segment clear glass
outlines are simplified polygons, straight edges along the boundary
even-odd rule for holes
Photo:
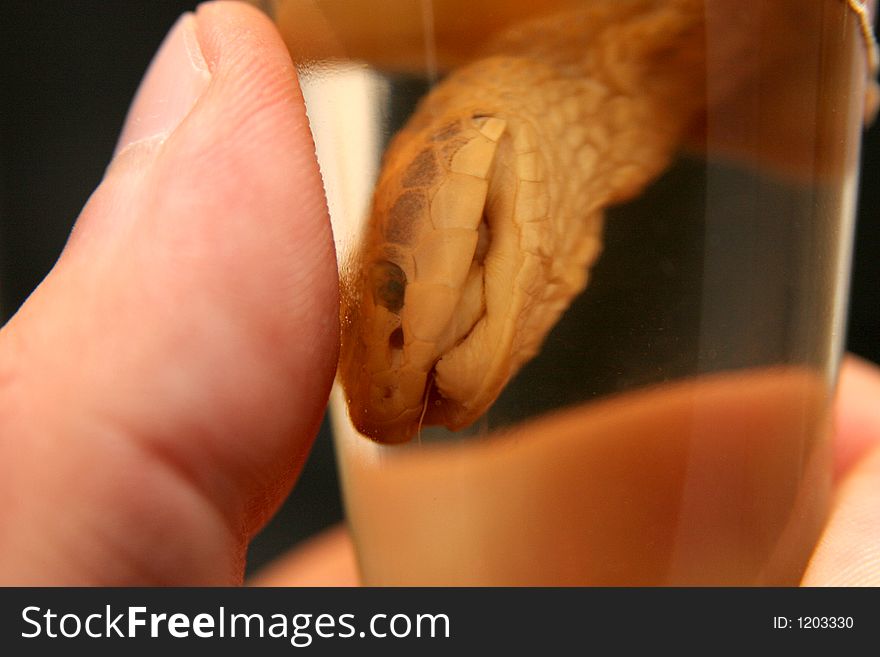
[[[658,1],[573,0],[542,3],[448,0],[404,2],[278,0],[269,6],[298,64],[326,187],[343,279],[357,275],[358,245],[368,231],[373,191],[388,141],[407,121],[421,97],[461,67],[490,55],[497,36],[520,29],[517,56],[539,58],[571,48],[575,68],[588,60],[601,83],[618,95],[637,94],[657,81],[605,72],[629,58],[659,57],[677,88],[633,121],[659,121],[689,105],[666,161],[642,183],[610,202],[600,232],[601,254],[589,269],[589,282],[484,415],[460,432],[425,424],[409,443],[381,444],[354,429],[339,385],[333,393],[332,415],[345,503],[364,582],[373,585],[790,585],[798,582],[825,519],[830,487],[830,406],[841,352],[868,57],[859,19],[846,0],[762,0],[743,5],[741,0],[668,0],[658,19]],[[624,31],[642,20],[638,44],[659,34],[665,46],[655,49],[615,42],[613,28],[592,29],[589,20],[602,20]],[[628,126],[574,112],[564,135],[593,130],[594,119],[613,132]],[[674,18],[696,6],[698,30],[676,42]],[[544,92],[537,83],[506,93],[519,103]],[[547,104],[537,120],[565,110],[565,92]],[[545,16],[566,34],[555,43],[557,28],[528,31]]]

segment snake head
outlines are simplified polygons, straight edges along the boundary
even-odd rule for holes
[[[343,344],[340,371],[353,424],[363,433],[381,442],[402,442],[412,437],[422,424],[442,424],[455,431],[470,424],[484,413],[522,363],[531,358],[567,303],[553,303],[553,271],[548,189],[534,131],[527,125],[501,117],[471,111],[464,116],[406,129],[396,137],[385,157],[362,250],[342,278],[350,281],[343,295]]]

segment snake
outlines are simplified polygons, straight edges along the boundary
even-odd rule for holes
[[[338,370],[353,425],[363,434],[381,443],[407,442],[424,425],[442,425],[456,431],[481,417],[520,368],[538,353],[546,337],[576,296],[586,288],[592,267],[602,252],[604,214],[609,207],[635,197],[667,168],[689,130],[707,110],[705,0],[593,0],[578,7],[522,21],[487,39],[478,56],[449,73],[425,97],[386,149],[363,239],[342,279],[342,346]],[[735,71],[739,49],[730,45],[724,67]],[[733,74],[719,98],[733,94],[739,78]]]

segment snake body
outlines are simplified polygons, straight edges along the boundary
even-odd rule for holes
[[[442,424],[454,430],[468,425],[481,416],[520,367],[536,354],[549,331],[588,281],[590,268],[602,250],[603,210],[636,195],[667,166],[688,127],[706,107],[704,0],[622,0],[586,3],[582,8],[524,22],[489,40],[480,58],[458,69],[432,89],[386,151],[364,239],[343,280],[343,340],[339,371],[354,426],[380,442],[402,442],[413,436],[421,424]]]

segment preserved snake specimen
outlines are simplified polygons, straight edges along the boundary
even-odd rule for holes
[[[442,424],[454,430],[465,427],[481,416],[520,367],[537,353],[549,331],[588,282],[590,269],[602,250],[603,211],[609,206],[634,197],[667,167],[691,125],[703,115],[707,106],[705,0],[594,0],[574,9],[526,21],[488,40],[479,57],[453,71],[428,94],[386,151],[365,236],[354,263],[343,276],[343,343],[339,370],[354,425],[363,433],[382,442],[402,442],[413,436],[421,424]],[[714,102],[722,102],[749,74],[736,66],[737,44],[727,44],[721,68],[729,70],[728,80],[713,90]],[[780,3],[789,10],[798,3]]]

